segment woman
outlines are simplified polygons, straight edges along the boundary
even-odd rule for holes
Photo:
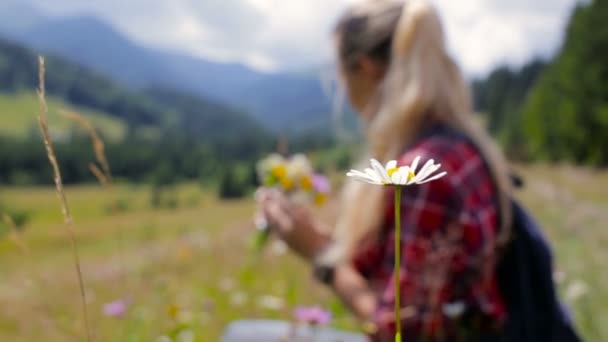
[[[335,33],[339,69],[351,103],[366,124],[368,155],[382,161],[397,159],[401,165],[409,165],[419,155],[422,163],[431,158],[441,163],[448,175],[436,181],[403,189],[402,202],[401,278],[402,334],[405,341],[424,336],[439,340],[495,338],[500,336],[501,326],[505,319],[505,306],[497,288],[494,266],[501,245],[507,237],[510,218],[509,179],[504,160],[484,131],[477,126],[472,113],[468,88],[453,60],[447,54],[440,20],[434,8],[425,1],[368,0],[349,9],[339,21]],[[374,340],[391,341],[394,335],[394,242],[393,195],[390,188],[353,182],[346,184],[339,219],[331,234],[306,209],[294,205],[277,192],[262,189],[259,201],[273,231],[296,252],[310,262],[318,279],[330,286],[355,315],[375,328],[370,333]]]

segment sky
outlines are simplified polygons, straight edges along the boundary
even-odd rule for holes
[[[239,62],[262,71],[291,70],[305,70],[332,61],[331,30],[336,19],[349,4],[359,0],[87,0],[29,0],[32,5],[50,15],[69,15],[92,14],[100,17],[135,41],[143,45],[177,50],[182,53],[224,62]],[[436,5],[443,20],[450,51],[468,76],[481,76],[503,62],[518,67],[535,56],[550,57],[559,47],[563,37],[563,31],[571,11],[577,0],[430,0]]]

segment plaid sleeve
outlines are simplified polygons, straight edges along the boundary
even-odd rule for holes
[[[401,264],[400,279],[403,335],[406,340],[414,338],[420,334],[432,335],[445,328],[444,305],[457,302],[472,303],[488,292],[480,274],[485,269],[491,270],[491,257],[496,225],[495,206],[491,203],[492,193],[492,183],[477,152],[465,143],[448,143],[440,138],[434,138],[426,141],[404,155],[400,161],[400,165],[409,165],[416,156],[421,155],[421,166],[430,158],[442,164],[442,169],[449,172],[444,178],[424,184],[404,187],[402,191],[401,214]],[[394,236],[394,190],[390,190],[388,203],[390,215],[386,217],[388,232],[380,268],[384,269],[379,274],[388,272],[386,286],[381,296],[376,319],[381,332],[391,335],[395,332],[394,313]]]

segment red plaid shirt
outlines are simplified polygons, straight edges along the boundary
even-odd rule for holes
[[[447,171],[447,175],[438,180],[423,184],[404,187],[402,192],[401,217],[401,269],[400,273],[402,333],[406,341],[421,335],[432,336],[449,336],[459,329],[459,325],[467,318],[474,326],[493,325],[503,322],[506,314],[504,304],[498,291],[494,269],[497,249],[495,244],[498,227],[496,194],[491,177],[476,149],[463,139],[434,135],[420,141],[400,158],[399,165],[409,165],[416,156],[421,156],[421,165],[431,158],[442,165],[441,170]],[[384,226],[377,240],[366,244],[354,258],[354,266],[369,281],[372,288],[378,293],[380,303],[374,318],[379,330],[379,340],[389,340],[395,332],[394,308],[394,189],[387,188],[387,202]],[[459,307],[464,308],[463,314],[458,314]]]

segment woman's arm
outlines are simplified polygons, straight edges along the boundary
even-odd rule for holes
[[[371,289],[366,279],[350,264],[344,263],[336,266],[334,272],[334,278],[331,286],[335,293],[357,318],[363,321],[368,322],[372,321],[373,316],[378,304],[377,298]]]

